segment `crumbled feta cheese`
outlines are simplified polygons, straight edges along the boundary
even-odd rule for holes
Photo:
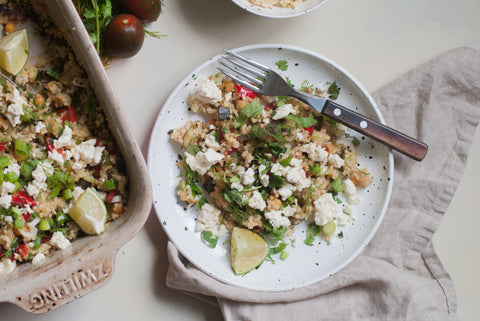
[[[205,103],[214,104],[222,100],[222,93],[220,89],[216,85],[213,81],[204,77],[198,77],[197,81],[193,90],[191,97]]]
[[[13,127],[15,127],[22,122],[20,118],[23,114],[24,116],[24,111],[23,106],[28,104],[26,100],[24,98],[16,88],[14,88],[13,92],[13,96],[10,100],[11,104],[7,107],[7,111],[6,115],[10,122]]]
[[[49,158],[58,163],[63,164],[64,162],[64,160],[63,155],[56,150],[53,150],[48,152],[48,158]]]
[[[235,189],[240,192],[244,189],[244,186],[239,182],[241,181],[238,181],[231,184],[231,186],[232,189]]]
[[[55,148],[61,148],[66,146],[73,145],[72,138],[72,130],[68,125],[64,126],[64,127],[62,135],[56,140],[55,139],[53,143]]]
[[[261,194],[256,190],[254,191],[253,192],[251,197],[248,201],[248,204],[251,208],[256,209],[263,211],[266,207],[266,204]]]
[[[276,109],[276,111],[275,115],[273,115],[272,119],[274,120],[278,120],[283,118],[290,114],[296,114],[296,110],[294,109],[292,104],[284,104]]]
[[[217,163],[224,158],[224,155],[216,152],[216,151],[210,148],[204,152],[200,151],[194,156],[187,152],[185,153],[186,161],[190,168],[198,173],[198,174],[203,175],[208,171],[211,166]]]
[[[289,169],[287,173],[286,178],[289,182],[295,185],[298,191],[301,191],[306,188],[310,186],[311,184],[310,180],[306,177],[306,174],[302,167],[289,167]]]
[[[4,173],[14,172],[17,176],[20,176],[20,166],[15,160],[11,159],[11,163],[8,165],[4,171]]]
[[[72,194],[73,200],[75,201],[83,194],[85,190],[81,187],[79,186],[75,186]]]
[[[286,175],[287,173],[287,168],[283,167],[282,165],[278,163],[273,163],[271,169],[271,173],[282,177]]]
[[[121,195],[116,195],[112,198],[111,203],[118,203],[122,201],[122,199]]]
[[[42,264],[45,260],[46,258],[44,254],[42,253],[38,253],[33,257],[32,262],[33,265],[38,265]]]
[[[245,185],[250,185],[254,183],[255,179],[254,175],[256,174],[252,168],[248,168],[242,175],[242,184]]]
[[[10,207],[12,199],[12,196],[10,195],[5,195],[0,197],[0,207],[6,209]]]
[[[40,121],[38,121],[35,126],[35,133],[40,133],[42,129],[46,128],[46,126],[44,122]]]
[[[260,177],[260,181],[262,185],[262,186],[267,187],[269,183],[270,178],[267,174],[266,167],[265,165],[261,164],[258,169],[259,177]]]
[[[206,146],[215,150],[217,150],[220,148],[220,144],[216,141],[216,137],[212,134],[208,134],[210,135],[207,135],[204,142]]]
[[[353,182],[349,179],[348,178],[343,181],[344,185],[344,194],[349,204],[356,204],[360,202],[360,198],[358,197],[356,187]]]
[[[333,199],[333,195],[330,193],[325,193],[318,198],[314,203],[315,215],[315,223],[320,226],[322,226],[333,220],[338,215],[339,211],[338,203]]]
[[[214,236],[220,237],[228,233],[227,229],[226,229],[225,225],[220,222],[220,217],[221,211],[207,203],[201,207],[201,211],[198,216],[196,225],[195,230],[199,232],[206,231],[211,231]]]
[[[316,143],[312,142],[302,146],[301,151],[307,153],[309,158],[314,161],[317,162],[326,162],[326,161],[328,157],[328,152],[322,147],[316,145]]]
[[[0,276],[6,275],[12,272],[16,267],[16,262],[11,260],[10,258],[4,257],[0,262]]]
[[[224,100],[227,102],[231,100],[232,98],[232,93],[230,92],[226,93],[224,96]]]
[[[273,226],[277,228],[280,227],[286,227],[291,225],[290,220],[287,218],[292,215],[296,212],[296,208],[295,208],[290,205],[281,210],[276,210],[270,211],[265,213],[265,218],[267,218],[272,225]]]
[[[73,158],[77,161],[80,160],[84,160],[87,164],[92,165],[97,165],[101,160],[102,154],[105,147],[101,146],[95,146],[97,140],[91,139],[81,143],[77,145],[71,150]]]
[[[10,182],[4,181],[0,187],[0,195],[3,196],[10,194],[14,191],[16,187],[15,184],[14,184]]]
[[[294,185],[290,184],[287,183],[278,189],[278,192],[282,198],[282,200],[285,200],[292,195],[293,192],[296,191],[296,187]]]
[[[341,168],[344,164],[344,160],[339,156],[341,155],[335,154],[330,154],[328,158],[329,163],[334,167],[337,168]]]
[[[70,241],[66,238],[62,232],[58,231],[56,232],[54,232],[49,242],[50,242],[50,244],[58,248],[63,250],[67,248],[71,245]]]
[[[72,165],[72,170],[77,171],[81,170],[83,167],[82,163],[80,162],[74,162]]]

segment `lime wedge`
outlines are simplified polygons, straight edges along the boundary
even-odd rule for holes
[[[232,268],[237,275],[246,273],[259,266],[263,262],[269,251],[269,245],[261,236],[247,229],[235,227],[233,230],[231,240],[231,248]]]
[[[27,61],[29,54],[29,47],[27,33],[27,29],[23,29],[12,33],[0,39],[0,67],[1,67],[8,72],[13,75],[15,75],[23,68]]]
[[[84,232],[88,234],[100,234],[104,231],[107,214],[107,209],[102,199],[93,188],[87,188],[83,194],[82,193],[70,210],[69,214],[73,220],[77,223]]]

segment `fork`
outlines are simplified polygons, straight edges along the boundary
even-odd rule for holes
[[[268,67],[229,50],[224,50],[225,54],[221,55],[220,64],[229,70],[217,66],[218,70],[239,84],[259,94],[270,96],[277,96],[281,95],[293,97],[307,104],[317,111],[335,121],[340,123],[385,145],[401,153],[420,162],[426,155],[428,148],[426,144],[389,127],[379,123],[337,103],[321,97],[298,91],[291,86],[277,73]]]

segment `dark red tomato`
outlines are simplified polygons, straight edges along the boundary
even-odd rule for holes
[[[118,57],[126,58],[134,56],[142,47],[144,40],[144,27],[138,18],[130,14],[121,14],[112,19],[106,28],[105,38],[107,47],[111,54]]]
[[[119,2],[125,10],[127,12],[137,17],[141,22],[146,23],[152,22],[157,20],[161,12],[161,0],[119,0]]]

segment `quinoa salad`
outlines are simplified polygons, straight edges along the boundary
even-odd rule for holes
[[[71,243],[86,234],[70,216],[69,211],[85,190],[94,190],[103,201],[107,213],[105,223],[106,227],[124,212],[127,199],[127,179],[122,158],[118,152],[102,108],[96,98],[85,73],[78,63],[69,46],[54,33],[59,31],[42,28],[48,34],[50,49],[54,54],[34,65],[27,64],[14,78],[15,85],[0,76],[0,276],[11,273],[17,265],[29,262],[35,265],[42,263],[57,250],[65,250],[71,247]],[[22,10],[29,10],[28,5],[22,3]],[[6,36],[9,32],[2,28],[2,36]],[[52,22],[47,21],[47,25],[53,26]]]
[[[250,0],[248,1],[254,5],[259,6],[265,8],[279,7],[284,8],[295,8],[295,7],[308,0]]]
[[[315,239],[323,239],[328,243],[343,237],[343,227],[355,220],[354,205],[361,201],[356,190],[368,187],[373,179],[368,169],[359,167],[356,148],[361,142],[354,136],[349,134],[346,127],[318,113],[297,99],[285,96],[274,97],[259,95],[234,82],[229,78],[220,73],[209,77],[196,77],[196,83],[187,101],[190,112],[204,114],[206,121],[188,121],[184,126],[169,131],[170,139],[184,148],[176,164],[180,171],[177,193],[179,200],[198,213],[195,229],[207,246],[216,247],[219,237],[227,241],[234,227],[241,227],[253,231],[269,242],[270,248],[268,259],[273,260],[276,254],[281,259],[287,259],[289,246],[295,246],[300,242],[313,247]],[[334,100],[339,96],[340,89],[335,82],[315,86],[304,80],[299,90]],[[303,240],[291,238],[297,226],[303,222],[305,231]]]

